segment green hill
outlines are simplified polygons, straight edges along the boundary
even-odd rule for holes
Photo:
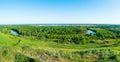
[[[87,44],[83,45],[69,44],[61,44],[45,40],[35,40],[25,37],[23,37],[19,36],[19,37],[6,34],[0,33],[0,61],[3,62],[80,62],[89,61],[87,62],[97,61],[114,62],[112,61],[117,62],[119,62],[120,61],[119,57],[120,57],[119,41],[113,40],[116,41],[116,43],[114,42],[115,43],[101,44]],[[20,43],[19,41],[20,38]]]

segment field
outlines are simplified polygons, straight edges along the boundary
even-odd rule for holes
[[[0,28],[0,62],[120,62],[120,25],[116,25],[90,24],[80,24],[54,25],[34,25],[30,24],[32,25],[1,25]],[[88,35],[88,30],[95,32],[93,35],[93,33],[89,33]],[[16,35],[10,31],[14,31],[19,35]]]

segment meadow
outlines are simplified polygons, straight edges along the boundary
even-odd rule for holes
[[[34,25],[30,24],[32,25],[1,25],[0,28],[0,62],[120,62],[120,25],[115,25],[91,24],[78,24],[60,25]],[[17,35],[16,35],[10,31],[13,31],[13,29],[19,34]],[[88,34],[88,29],[96,33],[89,32]]]

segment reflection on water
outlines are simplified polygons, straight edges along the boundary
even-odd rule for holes
[[[15,30],[11,30],[11,32],[12,34],[17,36],[18,35],[20,34],[16,31]]]
[[[87,34],[91,35],[89,34],[94,34],[92,35],[96,34],[96,32],[91,30],[89,30],[88,29]]]

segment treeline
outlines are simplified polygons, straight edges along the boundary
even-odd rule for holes
[[[21,36],[26,36],[30,37],[34,39],[41,40],[39,39],[46,40],[50,40],[54,41],[58,43],[65,43],[70,44],[72,43],[79,44],[94,43],[96,39],[97,40],[111,39],[120,38],[118,35],[118,31],[116,30],[117,31],[113,31],[109,28],[113,28],[115,26],[110,26],[108,29],[108,26],[100,26],[102,25],[98,26],[97,25],[93,26],[36,26],[24,25],[20,25],[22,26],[16,25],[18,26],[5,26],[3,31],[2,29],[2,32],[6,33],[10,33],[10,30],[14,28],[15,29],[17,29],[20,33]],[[90,31],[90,29],[96,32],[96,34],[92,35],[94,34],[87,34],[88,28]]]

